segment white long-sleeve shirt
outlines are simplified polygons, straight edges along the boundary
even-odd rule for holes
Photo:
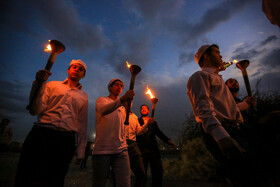
[[[115,100],[115,101],[108,97],[99,97],[96,101],[96,134],[95,143],[92,154],[117,154],[128,148],[127,147],[125,133],[125,129],[124,125],[126,114],[124,106],[121,103],[120,99]]]
[[[216,141],[225,137],[229,137],[230,136],[225,129],[220,125],[224,122],[243,122],[243,119],[239,109],[238,108],[231,93],[225,84],[223,80],[221,75],[219,75],[217,70],[213,68],[203,68],[202,71],[195,72],[189,79],[187,85],[187,94],[191,103],[197,123],[202,123],[202,126],[206,133],[208,133],[212,135]]]
[[[64,81],[52,81],[46,84],[44,84],[43,88],[39,94],[36,101],[36,112],[38,115],[36,124],[39,125],[51,124],[60,129],[67,131],[73,131],[77,133],[77,154],[78,158],[83,158],[85,153],[85,149],[87,142],[87,133],[88,111],[88,95],[81,89],[83,85],[79,84],[78,87],[72,88],[68,85],[68,78]],[[33,83],[36,84],[36,81]]]
[[[136,135],[140,135],[144,133],[146,131],[147,131],[148,122],[146,122],[142,127],[139,123],[138,118],[135,114],[131,112],[129,118],[129,125],[125,125],[125,130],[126,138],[127,140],[136,141]]]

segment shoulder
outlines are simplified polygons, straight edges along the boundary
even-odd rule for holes
[[[98,97],[96,101],[96,103],[101,102],[108,102],[109,101],[108,97]]]
[[[187,85],[189,86],[194,84],[195,83],[196,83],[201,80],[205,80],[207,78],[207,74],[205,72],[201,71],[198,71],[193,74],[192,75],[188,80],[188,81]]]
[[[79,91],[81,95],[87,98],[88,98],[88,94],[83,90],[80,89]]]
[[[51,81],[46,84],[49,86],[57,86],[62,84],[64,82],[60,81]]]
[[[198,71],[193,74],[192,75],[189,79],[189,80],[192,79],[196,78],[197,77],[202,77],[207,75],[207,73],[203,71]]]

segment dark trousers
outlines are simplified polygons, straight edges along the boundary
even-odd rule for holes
[[[131,170],[132,170],[134,174],[136,179],[135,180],[134,187],[141,187],[145,186],[146,181],[145,179],[146,175],[145,174],[145,170],[142,156],[141,151],[140,151],[136,142],[137,141],[127,141],[128,146],[128,150],[130,162]]]
[[[162,186],[163,172],[162,162],[161,161],[160,154],[156,152],[142,152],[143,160],[144,165],[146,174],[148,174],[147,173],[148,164],[149,166],[150,164],[150,168],[152,176],[152,186],[155,187],[160,187]],[[147,175],[146,175],[146,179],[147,179]]]
[[[15,186],[18,187],[63,187],[64,183],[64,178],[67,172],[69,164],[71,161],[75,151],[75,133],[73,132],[60,131],[42,127],[35,125],[30,132],[26,138],[23,145],[18,165],[16,176]]]
[[[203,138],[205,145],[208,150],[220,164],[220,168],[218,168],[220,172],[220,174],[224,175],[224,177],[229,178],[231,181],[233,186],[241,187],[254,186],[264,186],[265,181],[264,183],[262,176],[258,173],[257,168],[254,164],[254,161],[252,157],[247,153],[245,153],[244,159],[226,159],[226,158],[222,153],[218,145],[214,139],[211,135],[205,133],[201,127],[201,130]],[[239,136],[236,129],[226,128],[225,126],[225,128],[234,139],[238,141],[240,139],[244,137]]]

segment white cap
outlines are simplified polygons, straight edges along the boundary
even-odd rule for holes
[[[200,47],[196,53],[194,57],[195,57],[195,60],[198,64],[200,59],[209,47],[214,46],[212,45],[204,45]]]
[[[123,81],[122,80],[118,78],[115,78],[111,80],[108,85],[108,90],[109,88],[115,81],[119,81],[123,83]]]
[[[73,64],[77,63],[82,65],[85,69],[86,71],[87,69],[87,67],[85,63],[81,60],[80,59],[76,60],[73,59],[70,63],[69,67],[70,66]]]

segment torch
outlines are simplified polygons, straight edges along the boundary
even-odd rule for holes
[[[147,85],[147,90],[146,94],[149,95],[150,95],[151,100],[153,104],[152,107],[152,112],[151,116],[153,119],[155,111],[155,106],[158,101],[158,99],[154,97],[154,96],[151,91],[148,87]]]
[[[127,66],[130,70],[131,74],[131,78],[130,85],[129,89],[132,90],[134,89],[135,79],[137,74],[141,71],[141,67],[140,67],[137,65],[132,65],[127,62],[129,61],[126,61],[127,65]],[[126,113],[126,118],[124,123],[125,125],[129,125],[129,115],[131,104],[131,100],[128,100],[127,104]]]
[[[236,65],[242,72],[243,77],[245,84],[248,95],[250,98],[252,95],[252,93],[249,80],[246,68],[249,66],[249,60],[244,60],[237,62]],[[255,111],[257,110],[255,106],[253,106],[253,110]]]
[[[45,67],[46,70],[50,71],[53,65],[58,54],[62,53],[65,49],[65,45],[60,42],[56,40],[49,40],[49,43],[44,51],[48,52],[51,51],[51,53],[48,59],[47,63]],[[31,105],[33,104],[35,97],[38,93],[38,92],[41,88],[43,84],[43,82],[42,81],[38,81],[37,84],[37,86],[34,92],[34,93],[31,98],[29,103],[30,104],[26,107],[28,111],[29,110]]]
[[[249,60],[243,60],[238,62],[237,61],[236,65],[242,72],[243,77],[245,84],[248,95],[248,96],[252,96],[251,88],[250,85],[247,72],[246,68],[249,66]]]

